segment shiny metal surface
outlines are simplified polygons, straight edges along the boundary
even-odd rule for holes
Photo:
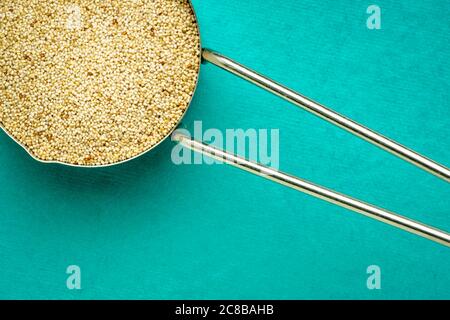
[[[307,181],[250,161],[235,155],[227,153],[221,150],[192,139],[182,134],[175,132],[173,139],[185,147],[191,150],[221,161],[233,166],[307,194],[364,215],[382,222],[396,227],[444,245],[450,248],[450,234],[397,214],[339,193]]]
[[[298,93],[256,72],[220,54],[204,48],[202,53],[203,59],[248,81],[308,111],[333,124],[338,126],[359,137],[377,146],[446,181],[450,183],[450,169],[380,134],[375,132],[368,128]]]

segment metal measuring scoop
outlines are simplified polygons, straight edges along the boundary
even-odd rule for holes
[[[184,146],[192,150],[214,158],[222,160],[226,163],[281,184],[380,221],[394,226],[444,245],[450,247],[450,234],[446,232],[407,218],[397,214],[317,185],[305,180],[289,175],[225,152],[181,134],[175,133],[172,138]],[[218,53],[199,47],[204,62],[209,62],[238,76],[274,94],[367,141],[450,183],[450,170],[446,167],[354,121],[256,72]],[[152,150],[164,140],[171,135],[171,131],[157,144],[141,153],[139,156]],[[195,12],[190,1],[188,1],[195,17]],[[89,165],[88,167],[102,167],[106,165],[95,166]],[[27,148],[21,144],[29,153],[33,156]],[[196,17],[194,23],[199,24]],[[195,92],[196,88],[194,88],[192,94]],[[10,135],[16,142],[20,143]]]

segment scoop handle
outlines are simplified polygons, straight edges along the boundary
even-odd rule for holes
[[[421,223],[356,199],[296,177],[245,159],[240,157],[195,140],[181,133],[176,131],[171,138],[183,146],[191,150],[254,174],[307,194],[353,211],[428,239],[448,247],[450,247],[450,234],[446,232]]]
[[[202,54],[203,59],[248,81],[290,102],[339,127],[391,153],[432,174],[442,179],[447,182],[450,182],[450,169],[394,141],[330,109],[266,77],[220,54],[207,49],[203,49]]]

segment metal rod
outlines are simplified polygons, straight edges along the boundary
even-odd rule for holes
[[[450,183],[450,169],[384,136],[316,102],[264,76],[222,55],[211,51],[205,48],[202,53],[203,59],[248,81],[300,107],[333,124],[338,126],[363,139],[377,146],[446,181]]]
[[[450,234],[397,214],[350,197],[307,181],[245,159],[235,155],[227,153],[221,150],[192,139],[182,134],[175,132],[172,139],[189,149],[202,154],[270,180],[310,195],[369,217],[439,243],[444,245],[450,248]]]

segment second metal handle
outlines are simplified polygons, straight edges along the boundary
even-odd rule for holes
[[[216,52],[204,49],[202,53],[203,59],[244,79],[312,113],[333,124],[338,126],[363,139],[419,167],[450,183],[450,169],[380,134],[316,102],[264,76]]]
[[[450,248],[450,234],[397,214],[350,197],[307,181],[273,169],[226,152],[192,139],[184,134],[175,132],[172,139],[189,149],[215,159],[219,160],[236,167],[278,183],[321,199],[326,201],[372,218],[423,237],[444,245]]]

